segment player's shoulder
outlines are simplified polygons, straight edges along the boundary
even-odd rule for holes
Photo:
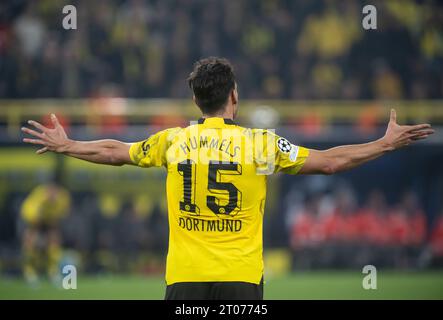
[[[134,152],[137,150],[141,151],[151,147],[155,145],[169,146],[184,129],[181,127],[170,127],[172,128],[167,128],[150,134],[146,139],[135,144],[133,144]]]
[[[185,129],[181,127],[172,127],[170,128],[164,129],[162,132],[173,135],[173,134],[177,134],[183,131]]]
[[[252,133],[256,135],[269,135],[276,136],[275,131],[274,129],[269,129],[255,128],[251,128]]]
[[[174,140],[175,137],[184,131],[184,128],[180,127],[170,127],[172,128],[167,128],[163,130],[159,131],[152,136],[156,136],[160,141],[163,137],[166,141],[170,141]]]
[[[275,139],[280,137],[275,133],[275,130],[271,129],[254,128],[250,128],[248,133],[252,138],[257,139]]]
[[[260,129],[251,129],[251,134],[254,143],[262,144],[263,145],[272,148],[274,147],[284,153],[288,153],[293,147],[293,144],[287,139],[276,134],[275,129]]]

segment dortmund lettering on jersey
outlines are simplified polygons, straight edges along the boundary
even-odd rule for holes
[[[170,230],[166,274],[166,281],[168,285],[178,282],[239,281],[259,284],[263,274],[263,249],[262,234],[263,218],[266,196],[266,176],[278,172],[297,174],[307,159],[310,150],[293,144],[269,130],[251,129],[238,126],[231,120],[219,118],[206,118],[186,128],[172,128],[156,133],[146,140],[133,144],[130,149],[130,157],[135,164],[142,167],[163,166],[167,168],[167,197],[169,226]]]

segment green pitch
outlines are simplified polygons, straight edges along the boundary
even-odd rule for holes
[[[321,272],[295,273],[288,276],[276,278],[268,278],[265,283],[265,299],[443,299],[443,272],[413,272],[409,273],[389,271],[378,271],[377,290],[363,290],[362,285],[363,274],[357,273],[332,271],[334,272]],[[42,283],[37,287],[32,288],[20,279],[0,278],[0,299],[162,299],[164,292],[164,280],[160,277],[119,276],[93,277],[78,275],[77,290],[65,290],[48,283]]]

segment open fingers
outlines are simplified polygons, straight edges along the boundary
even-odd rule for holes
[[[405,131],[410,132],[418,131],[420,130],[432,128],[430,124],[420,124],[418,125],[405,126],[407,130]]]
[[[48,147],[43,147],[45,148],[42,148],[36,151],[37,154],[42,154],[48,151]]]
[[[425,139],[429,137],[429,135],[422,135],[420,136],[412,137],[411,139],[415,141]]]
[[[429,129],[424,129],[412,131],[410,131],[406,134],[409,136],[429,135],[436,133],[435,132],[435,130],[428,128]]]
[[[44,141],[40,139],[34,139],[24,138],[23,141],[24,142],[32,144],[40,145],[44,145],[46,144],[45,141]]]
[[[29,124],[42,131],[43,132],[45,132],[49,129],[47,128],[38,122],[33,120],[29,120],[28,123]]]
[[[396,123],[396,110],[392,108],[390,112],[390,121]]]
[[[61,126],[55,114],[51,114],[51,120],[54,126],[54,127],[58,127]]]
[[[420,135],[423,134],[427,134],[429,135],[435,133],[435,130],[433,129],[424,129],[422,130],[414,131],[411,133],[415,133]]]
[[[412,132],[409,133],[406,137],[415,141],[418,140],[424,139],[428,137],[434,133],[435,131],[432,129],[423,129],[423,130]]]
[[[410,132],[408,134],[409,137],[416,137],[426,135],[431,135],[436,132],[432,129],[424,129],[422,130]]]
[[[38,138],[43,139],[44,137],[42,133],[36,131],[26,127],[22,127],[21,130],[26,133]]]

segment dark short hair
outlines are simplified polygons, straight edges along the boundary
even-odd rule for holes
[[[231,91],[235,88],[235,77],[233,67],[227,59],[214,57],[209,57],[198,61],[194,64],[194,68],[187,79],[189,86],[194,93],[196,104],[199,106],[203,113],[213,114],[222,109],[226,104]]]

